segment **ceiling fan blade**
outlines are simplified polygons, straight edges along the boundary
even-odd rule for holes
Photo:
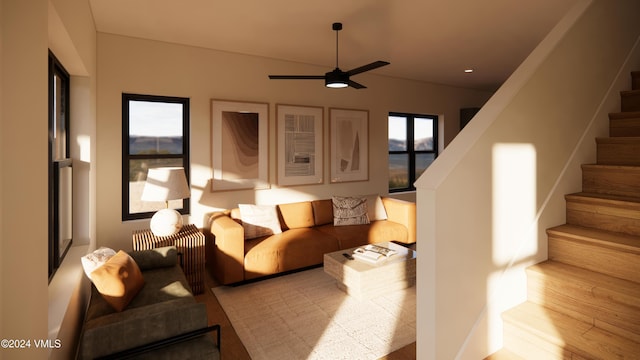
[[[269,79],[320,79],[324,80],[326,76],[322,75],[269,75]]]
[[[375,69],[390,64],[389,62],[383,61],[378,61],[371,63],[351,70],[346,72],[349,76],[357,74]]]
[[[349,86],[354,88],[357,89],[363,89],[367,87],[363,85],[352,80],[350,80],[347,82]]]

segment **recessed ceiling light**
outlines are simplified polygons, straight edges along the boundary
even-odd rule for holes
[[[474,69],[465,69],[464,72],[467,73],[473,73],[474,71]]]

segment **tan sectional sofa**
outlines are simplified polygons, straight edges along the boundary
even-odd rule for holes
[[[239,209],[213,213],[209,220],[210,225],[207,244],[208,266],[213,266],[213,275],[223,284],[230,284],[321,264],[323,263],[323,254],[366,244],[393,241],[409,244],[416,243],[416,210],[415,203],[387,197],[378,198],[378,204],[383,204],[387,219],[381,220],[371,219],[369,224],[341,226],[334,226],[333,204],[331,199],[307,201],[276,205],[282,233],[245,240],[243,227]]]

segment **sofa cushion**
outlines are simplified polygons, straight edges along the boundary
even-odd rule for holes
[[[333,224],[333,208],[332,199],[324,199],[320,200],[315,200],[311,202],[313,210],[314,220],[316,226],[329,224]]]
[[[141,271],[133,259],[125,252],[121,250],[98,268],[91,273],[91,278],[97,289],[105,300],[108,303],[117,311],[122,311],[137,294],[144,285],[144,281]]]
[[[313,208],[310,201],[282,204],[278,205],[285,227],[289,229],[306,228],[314,226]]]
[[[261,205],[239,204],[243,228],[244,228],[244,239],[251,239],[263,236],[281,233],[281,228],[276,207],[275,205]]]
[[[206,305],[202,303],[197,303],[192,296],[190,299],[179,299],[167,301],[160,301],[146,306],[131,309],[127,308],[124,312],[114,313],[89,320],[84,324],[79,357],[81,359],[92,359],[164,339],[207,327]],[[161,358],[156,355],[142,358]]]
[[[356,225],[369,224],[369,222],[366,198],[358,197],[347,197],[335,196],[332,198],[333,210],[333,225],[337,226]]]
[[[408,234],[407,228],[400,224],[386,220],[381,221],[374,221],[367,225],[339,226],[325,225],[313,228],[318,231],[336,238],[338,242],[340,249],[346,249],[359,246],[366,244],[372,244],[380,242],[396,240],[402,242],[406,242]]]
[[[157,268],[144,271],[143,276],[145,280],[145,284],[138,294],[134,297],[126,308],[126,311],[164,301],[182,300],[193,301],[193,296],[191,292],[185,276],[182,270],[179,266]],[[92,286],[92,292],[90,300],[90,304],[85,317],[87,321],[116,312],[99,293],[95,286]]]
[[[281,234],[271,236],[261,239],[255,239],[245,242],[246,255],[244,260],[245,280],[310,266],[323,264],[323,254],[339,250],[336,238],[320,232],[312,228],[289,229]]]

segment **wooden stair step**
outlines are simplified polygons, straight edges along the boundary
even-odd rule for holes
[[[582,167],[582,188],[583,192],[607,194],[640,198],[640,166],[603,165],[597,164],[584,164]]]
[[[640,283],[640,237],[565,224],[547,229],[548,241],[548,254],[549,260],[560,262],[593,271],[597,271],[603,274]]]
[[[566,220],[567,224],[575,225],[634,235],[640,235],[640,198],[603,194],[581,192],[572,194],[565,195],[566,205]]]
[[[528,290],[528,299],[532,302],[592,324],[618,335],[640,342],[640,283],[617,278],[593,271],[554,261],[547,261],[527,268]]]
[[[621,109],[623,112],[628,111],[640,111],[640,90],[631,90],[627,91],[621,91]]]
[[[490,355],[483,360],[525,360],[525,359],[512,352],[504,348]]]
[[[572,358],[576,355],[588,359],[640,359],[640,343],[630,340],[571,317],[528,301],[507,311],[503,315],[505,326],[505,348],[519,356],[529,359]],[[533,346],[524,348],[523,343],[528,343]]]
[[[640,165],[640,137],[610,137],[606,138],[596,138],[597,150],[597,163],[604,165]]]
[[[611,137],[640,137],[640,112],[620,112],[616,113],[609,113],[609,119],[610,126],[609,135]]]

